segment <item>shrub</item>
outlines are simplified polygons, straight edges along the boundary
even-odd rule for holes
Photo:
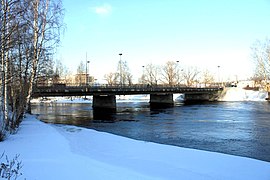
[[[8,156],[3,153],[2,154],[0,157],[0,159],[1,161],[4,157],[5,159],[5,161],[0,163],[0,178],[8,179],[9,180],[13,179],[15,180],[20,176],[23,174],[19,172],[21,170],[22,166],[22,161],[19,161],[19,155],[15,154],[17,155],[11,160],[9,160]]]

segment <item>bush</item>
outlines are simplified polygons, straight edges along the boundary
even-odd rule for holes
[[[9,160],[8,156],[3,153],[2,154],[0,157],[0,160],[5,157],[5,162],[1,162],[0,167],[0,178],[8,179],[9,180],[13,179],[15,180],[20,176],[23,174],[19,172],[21,170],[22,166],[22,162],[20,161],[19,160],[19,155],[15,154],[17,155],[11,160]]]

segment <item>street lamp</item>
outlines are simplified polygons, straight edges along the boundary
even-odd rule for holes
[[[88,81],[87,80],[87,65],[91,62],[87,60],[87,51],[86,53],[86,65],[85,78],[85,84],[86,86]]]
[[[87,78],[88,72],[87,70],[88,64],[91,62],[86,60],[86,68],[85,79],[85,83],[87,86],[88,82],[88,76]]]
[[[87,82],[88,84],[87,78],[88,80],[87,75],[87,67],[90,62],[90,61],[87,60],[87,52],[86,54],[86,64],[85,77],[85,92],[88,91],[87,88]],[[85,100],[86,98],[86,93],[85,95]]]
[[[121,81],[123,81],[122,74],[122,60],[121,59],[122,53],[119,53],[120,59],[120,68],[119,66],[120,70],[120,83],[121,87],[123,82]]]
[[[179,60],[177,60],[176,63],[177,63],[176,66],[176,74],[177,78],[176,76],[177,83],[179,86],[179,81],[180,77],[179,68],[178,63],[179,65]]]
[[[88,83],[87,78],[87,66],[90,62],[91,61],[87,61],[87,54],[86,52],[85,61],[85,94],[88,90],[87,89],[87,81]],[[84,98],[86,99],[86,93]]]
[[[217,68],[218,66],[218,84],[220,87],[220,69],[219,71],[220,67],[218,64]]]
[[[143,64],[142,69],[143,69],[142,72],[142,84],[146,83],[145,82],[144,72],[144,68],[145,66]]]

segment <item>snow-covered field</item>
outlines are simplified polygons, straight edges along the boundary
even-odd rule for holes
[[[189,149],[134,140],[110,134],[72,126],[46,124],[39,121],[33,116],[27,115],[27,117],[22,123],[17,134],[9,136],[7,140],[0,143],[0,153],[4,152],[11,158],[20,153],[19,159],[23,162],[23,167],[21,171],[24,174],[18,179],[37,180],[58,180],[62,179],[69,180],[77,180],[84,179],[99,180],[113,179],[117,180],[138,179],[142,180],[149,179],[168,179],[172,180],[185,179],[212,179],[237,180],[241,179],[246,180],[270,180],[270,163],[247,158]]]

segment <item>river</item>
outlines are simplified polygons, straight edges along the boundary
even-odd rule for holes
[[[186,105],[177,102],[174,107],[156,109],[152,109],[149,105],[147,97],[141,96],[133,96],[117,101],[117,110],[115,113],[105,112],[93,112],[91,103],[66,103],[62,102],[40,103],[32,103],[32,110],[33,114],[37,114],[39,119],[48,123],[75,125],[115,134],[135,139],[183,147],[223,153],[240,156],[248,157],[270,162],[270,102],[263,101],[265,95],[258,92],[245,91],[242,99],[235,101],[230,100],[218,102],[200,104]],[[228,99],[231,95],[240,92],[228,92]]]

